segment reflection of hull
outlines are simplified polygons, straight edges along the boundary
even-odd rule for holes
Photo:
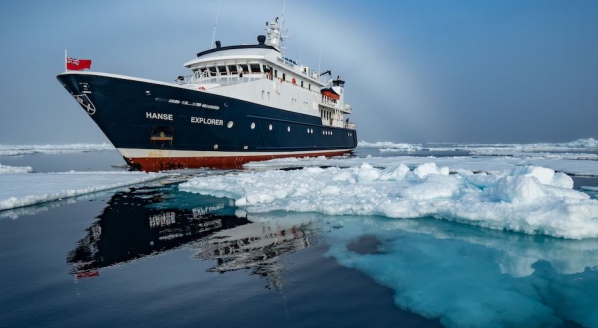
[[[355,130],[338,127],[324,126],[320,117],[279,109],[256,103],[202,91],[184,86],[103,73],[77,72],[59,74],[58,79],[85,110],[126,160],[129,165],[149,171],[175,168],[198,167],[240,168],[245,162],[283,157],[306,156],[333,156],[352,151],[358,142]]]
[[[246,218],[239,218],[235,216],[217,216],[210,214],[198,217],[193,215],[192,211],[179,209],[157,210],[147,207],[160,199],[160,194],[155,190],[151,190],[144,194],[134,193],[118,193],[114,195],[96,221],[88,230],[87,236],[79,242],[79,246],[69,254],[67,261],[76,265],[73,273],[84,278],[87,273],[96,271],[101,268],[131,261],[140,258],[165,252],[208,236],[218,231],[249,223]]]
[[[69,255],[67,261],[75,265],[72,272],[78,278],[94,277],[99,276],[99,269],[166,252],[186,245],[198,251],[196,257],[203,260],[216,260],[217,264],[207,271],[220,273],[242,269],[251,269],[253,273],[268,278],[268,287],[276,289],[282,285],[280,274],[283,267],[279,260],[281,256],[309,246],[308,236],[316,232],[305,224],[281,226],[271,223],[251,222],[245,217],[218,214],[214,211],[233,212],[219,198],[216,203],[209,197],[185,193],[187,203],[195,203],[204,205],[191,210],[169,207],[168,200],[174,198],[166,193],[175,191],[170,186],[157,189],[153,188],[117,193],[112,197],[96,222],[87,230],[87,234]]]

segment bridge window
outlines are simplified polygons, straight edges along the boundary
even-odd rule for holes
[[[218,71],[220,74],[221,75],[227,75],[227,70],[226,66],[218,66]]]
[[[209,67],[210,76],[216,76],[217,69],[215,68],[217,67]]]
[[[238,73],[237,70],[237,66],[235,65],[229,65],[228,68],[231,75],[233,74],[237,74]]]
[[[252,73],[261,73],[261,68],[259,64],[250,64],[250,68]]]

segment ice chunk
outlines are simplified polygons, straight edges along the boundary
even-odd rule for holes
[[[33,168],[29,166],[20,167],[4,165],[0,164],[0,174],[13,173],[29,173],[33,172]]]
[[[424,163],[411,171],[395,162],[392,169],[378,169],[367,163],[362,163],[360,167],[342,169],[335,167],[282,171],[245,172],[194,178],[178,187],[182,190],[216,196],[227,196],[237,200],[236,205],[251,213],[280,211],[315,212],[336,215],[381,215],[393,218],[418,218],[427,216],[501,230],[507,230],[575,239],[598,238],[598,202],[587,194],[573,189],[568,176],[550,169],[530,166],[514,167],[495,174],[477,173],[461,169],[456,174],[448,175],[448,169],[440,169],[433,163]]]

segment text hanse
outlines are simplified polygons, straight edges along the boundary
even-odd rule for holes
[[[173,121],[173,114],[155,113],[150,112],[146,112],[146,118],[152,119],[156,119]]]

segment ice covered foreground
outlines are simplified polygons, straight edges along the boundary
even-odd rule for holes
[[[475,173],[461,169],[450,175],[447,167],[438,168],[434,163],[423,164],[412,170],[402,164],[380,170],[365,163],[359,167],[345,168],[306,168],[301,170],[287,171],[246,172],[216,176],[196,177],[181,185],[180,190],[236,199],[236,205],[252,213],[277,211],[318,212],[331,215],[376,215],[394,218],[418,218],[427,216],[501,230],[506,230],[574,239],[598,238],[598,200],[593,200],[585,193],[573,190],[573,181],[568,175],[547,168],[532,166],[515,167],[497,174]]]
[[[136,172],[66,172],[62,173],[43,173],[21,174],[0,174],[0,210],[4,210],[81,195],[145,182],[162,178],[165,174],[160,174]]]

